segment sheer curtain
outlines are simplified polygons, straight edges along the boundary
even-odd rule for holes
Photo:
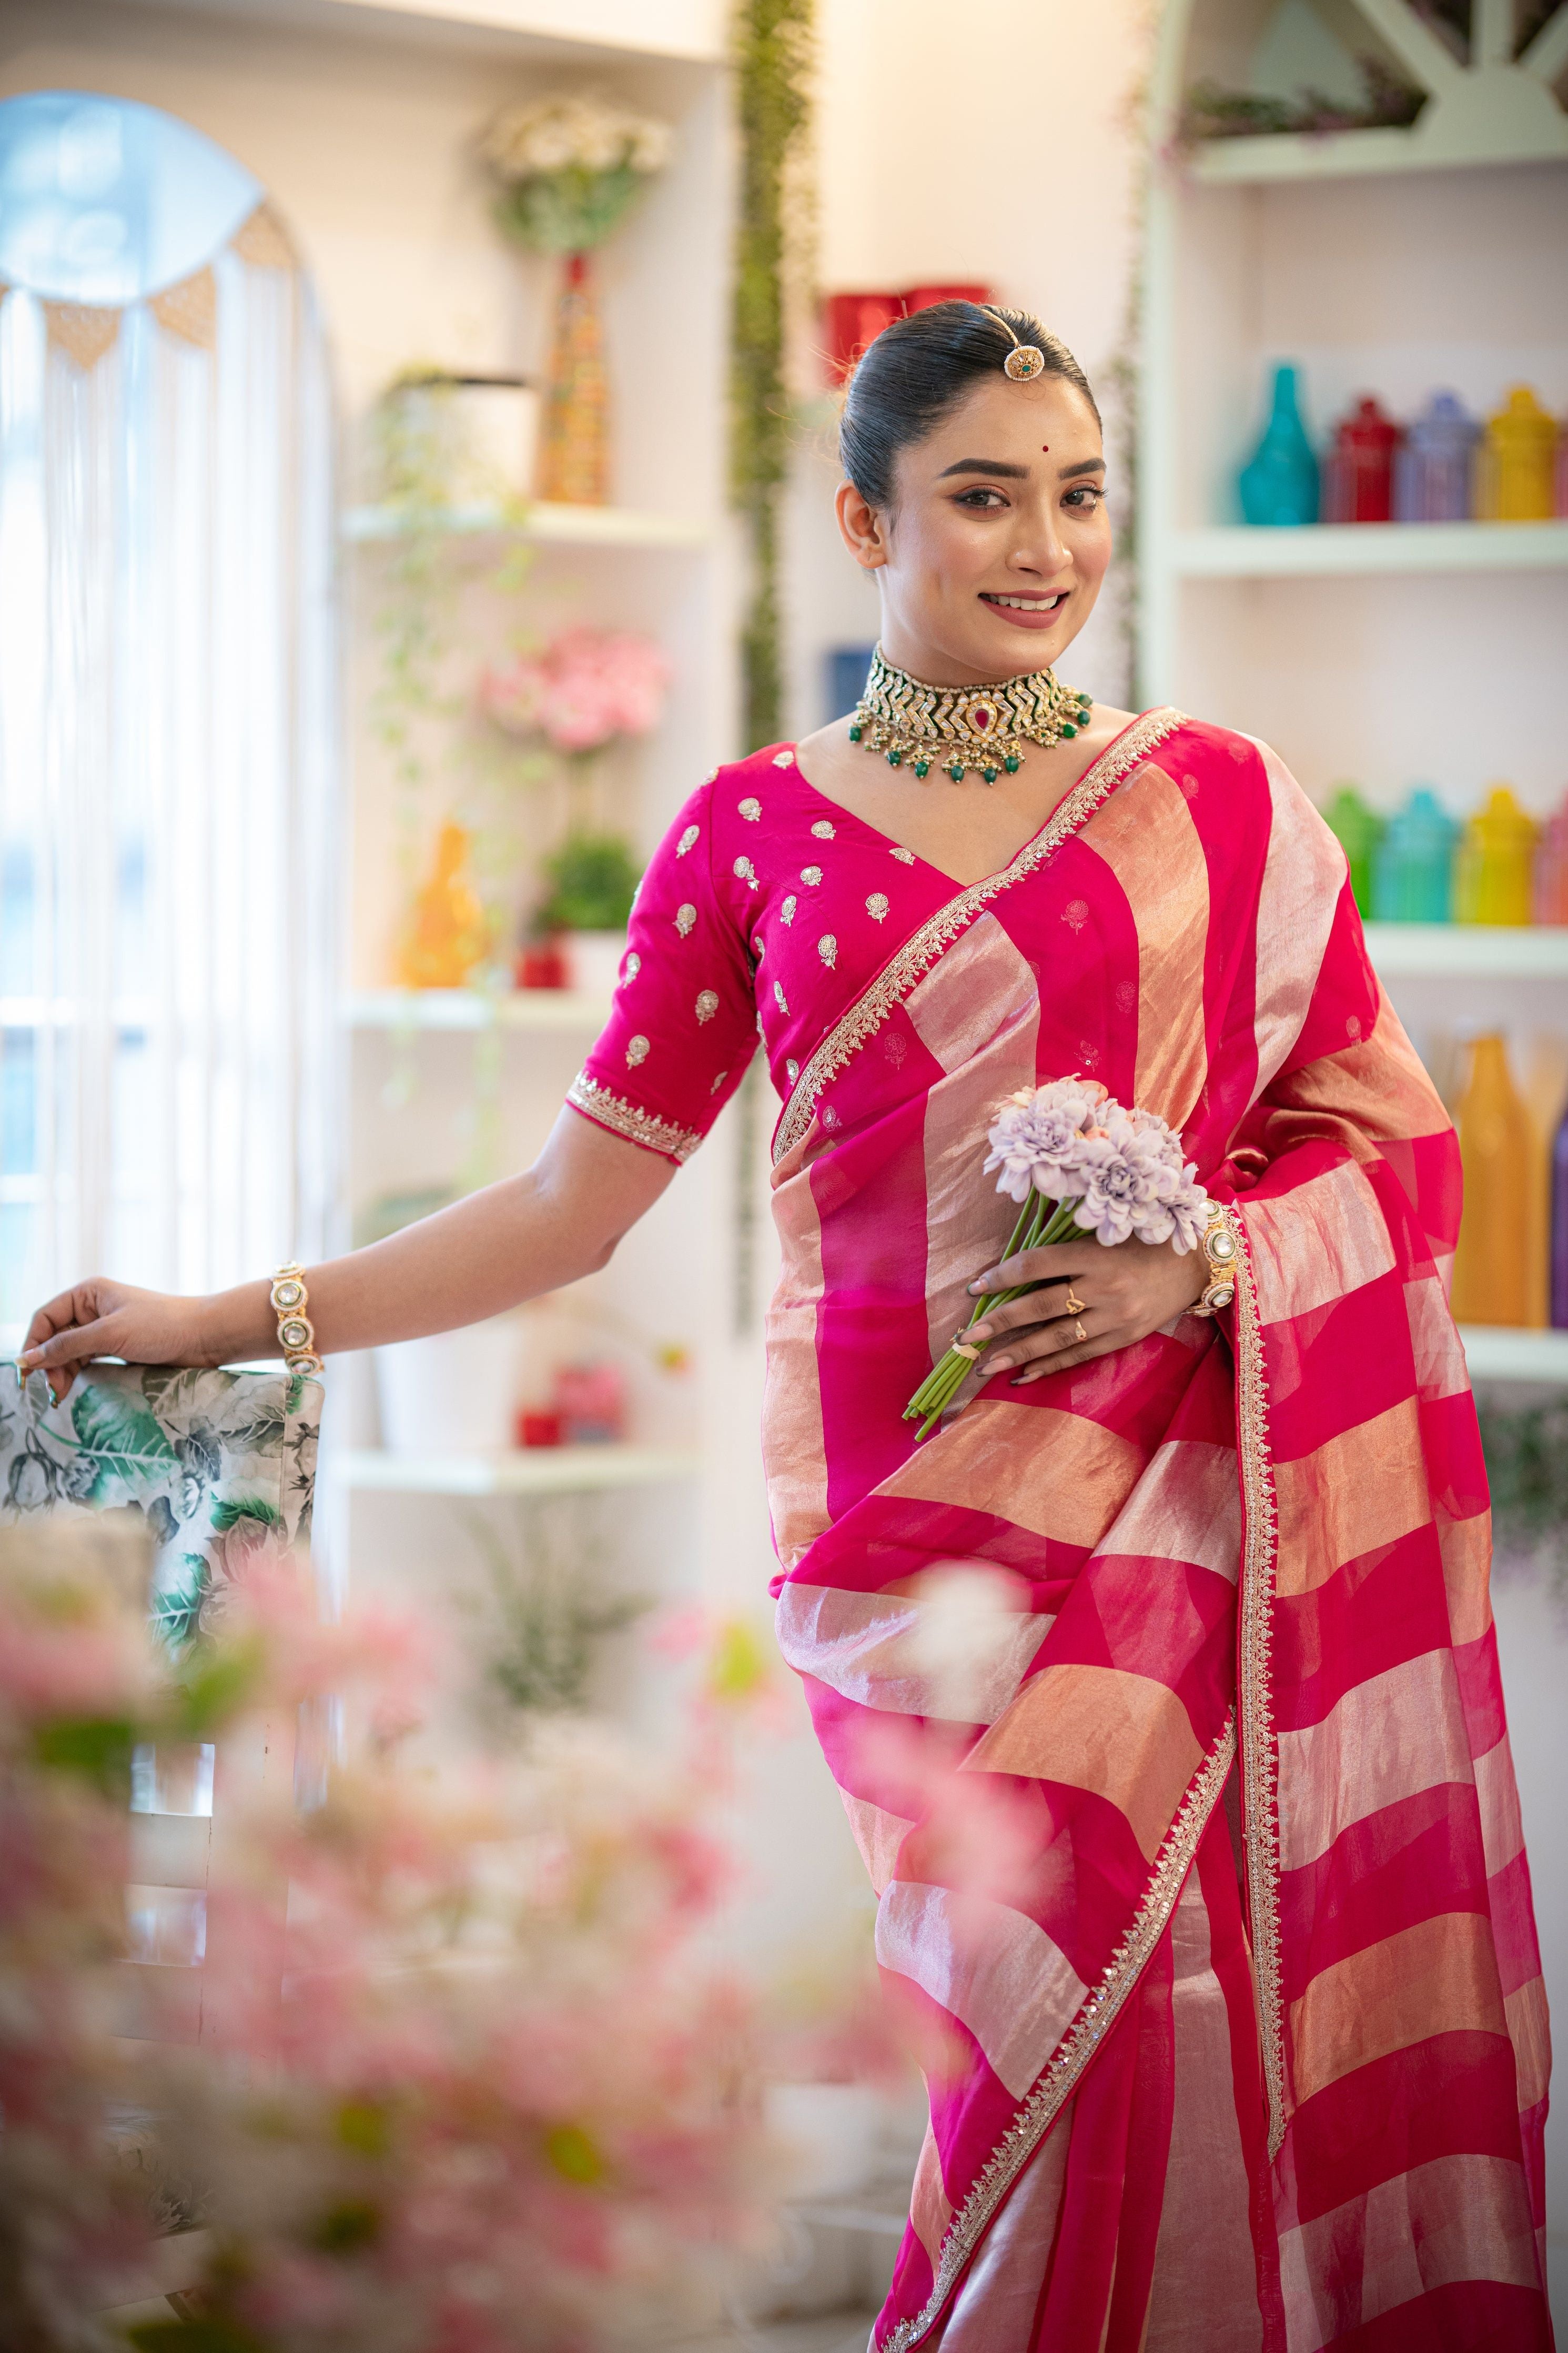
[[[49,1290],[91,1271],[177,1290],[209,1289],[322,1249],[331,1200],[338,744],[333,699],[331,409],[324,342],[308,282],[276,216],[232,165],[249,207],[196,268],[128,301],[79,303],[13,281],[0,298],[0,1323],[14,1328]]]

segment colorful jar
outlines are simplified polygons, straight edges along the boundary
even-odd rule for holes
[[[1533,869],[1540,830],[1506,786],[1494,786],[1483,808],[1473,816],[1467,825],[1456,864],[1454,891],[1456,920],[1463,923],[1483,925],[1527,925],[1533,917]]]
[[[450,820],[438,832],[431,874],[417,893],[397,961],[396,978],[402,987],[412,989],[461,989],[485,955],[489,944],[489,928],[482,903],[467,878],[467,867],[472,841],[467,829]]]
[[[1454,1265],[1451,1303],[1455,1318],[1461,1323],[1518,1326],[1530,1324],[1529,1170],[1535,1142],[1531,1123],[1511,1078],[1503,1037],[1491,1033],[1475,1039],[1468,1083],[1459,1102],[1457,1119],[1463,1167],[1464,1209]]]
[[[1446,923],[1452,919],[1453,865],[1461,827],[1439,804],[1433,790],[1424,786],[1414,788],[1405,807],[1391,818],[1373,855],[1372,915],[1381,922]]]
[[[1559,430],[1555,461],[1555,484],[1554,512],[1558,518],[1568,518],[1568,419],[1564,419]]]
[[[1534,872],[1534,921],[1539,924],[1568,924],[1568,794],[1543,826],[1537,851]]]
[[[1403,438],[1400,427],[1385,414],[1374,397],[1368,396],[1338,425],[1324,471],[1323,520],[1333,523],[1388,522],[1393,517],[1394,457]]]
[[[1511,387],[1504,408],[1489,419],[1483,458],[1480,511],[1490,519],[1504,521],[1549,520],[1554,512],[1557,425],[1527,385]]]
[[[1423,413],[1409,425],[1394,459],[1394,520],[1405,522],[1468,521],[1475,510],[1476,455],[1483,428],[1451,392],[1435,395]]]
[[[1253,454],[1237,477],[1243,515],[1247,524],[1263,526],[1297,525],[1316,522],[1319,513],[1319,471],[1316,459],[1299,410],[1297,369],[1285,364],[1275,369],[1270,416]]]
[[[1552,1149],[1550,1240],[1550,1320],[1552,1327],[1568,1328],[1568,1111],[1555,1133]]]
[[[1373,865],[1384,833],[1386,820],[1369,807],[1353,785],[1341,785],[1323,812],[1325,820],[1344,849],[1349,864],[1352,895],[1364,920],[1372,913]]]

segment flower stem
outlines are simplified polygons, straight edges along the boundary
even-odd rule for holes
[[[915,1441],[921,1443],[942,1417],[977,1359],[955,1343],[950,1346],[908,1403],[902,1418],[921,1420]],[[1071,1234],[1076,1198],[1056,1203],[1036,1195],[1025,1204],[1004,1256],[1004,1261],[1033,1249],[1053,1245]],[[964,1330],[970,1329],[993,1308],[1043,1287],[1044,1278],[978,1298]]]

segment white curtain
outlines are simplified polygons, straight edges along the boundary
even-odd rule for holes
[[[263,206],[211,263],[175,289],[122,310],[81,310],[10,290],[0,303],[0,1324],[14,1327],[47,1292],[89,1271],[186,1292],[228,1284],[325,1247],[332,1188],[338,740],[333,689],[331,417],[325,345],[308,285],[273,216]]]

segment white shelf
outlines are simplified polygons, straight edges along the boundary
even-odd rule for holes
[[[543,989],[520,990],[491,997],[475,990],[385,990],[355,992],[346,999],[345,1018],[352,1029],[395,1031],[477,1031],[491,1026],[539,1032],[596,1034],[610,1016],[611,998],[588,992]]]
[[[1562,160],[1568,152],[1568,142],[1550,122],[1542,138],[1530,142],[1510,133],[1491,142],[1478,142],[1468,153],[1446,153],[1416,127],[1376,127],[1313,133],[1261,133],[1205,141],[1187,150],[1184,161],[1193,179],[1211,186],[1310,182],[1339,178]]]
[[[1534,522],[1390,523],[1286,526],[1216,526],[1177,533],[1173,547],[1173,569],[1186,578],[1240,578],[1568,569],[1568,520]]]
[[[1472,1380],[1496,1380],[1568,1385],[1568,1331],[1463,1325],[1459,1329]]]
[[[1364,927],[1368,950],[1379,976],[1568,978],[1568,926],[1494,927],[1455,924],[1370,923]]]
[[[336,1476],[350,1490],[481,1497],[549,1494],[671,1483],[696,1477],[699,1466],[695,1454],[666,1449],[607,1444],[528,1449],[500,1455],[414,1457],[367,1450],[348,1451],[337,1459]]]
[[[538,544],[623,550],[698,550],[711,543],[714,529],[706,520],[616,508],[536,502],[528,506],[517,522],[507,519],[499,506],[489,503],[455,505],[441,512],[437,528],[454,537],[507,534]],[[410,528],[407,513],[395,506],[362,506],[345,510],[342,519],[342,536],[353,543],[388,542],[405,535]]]

